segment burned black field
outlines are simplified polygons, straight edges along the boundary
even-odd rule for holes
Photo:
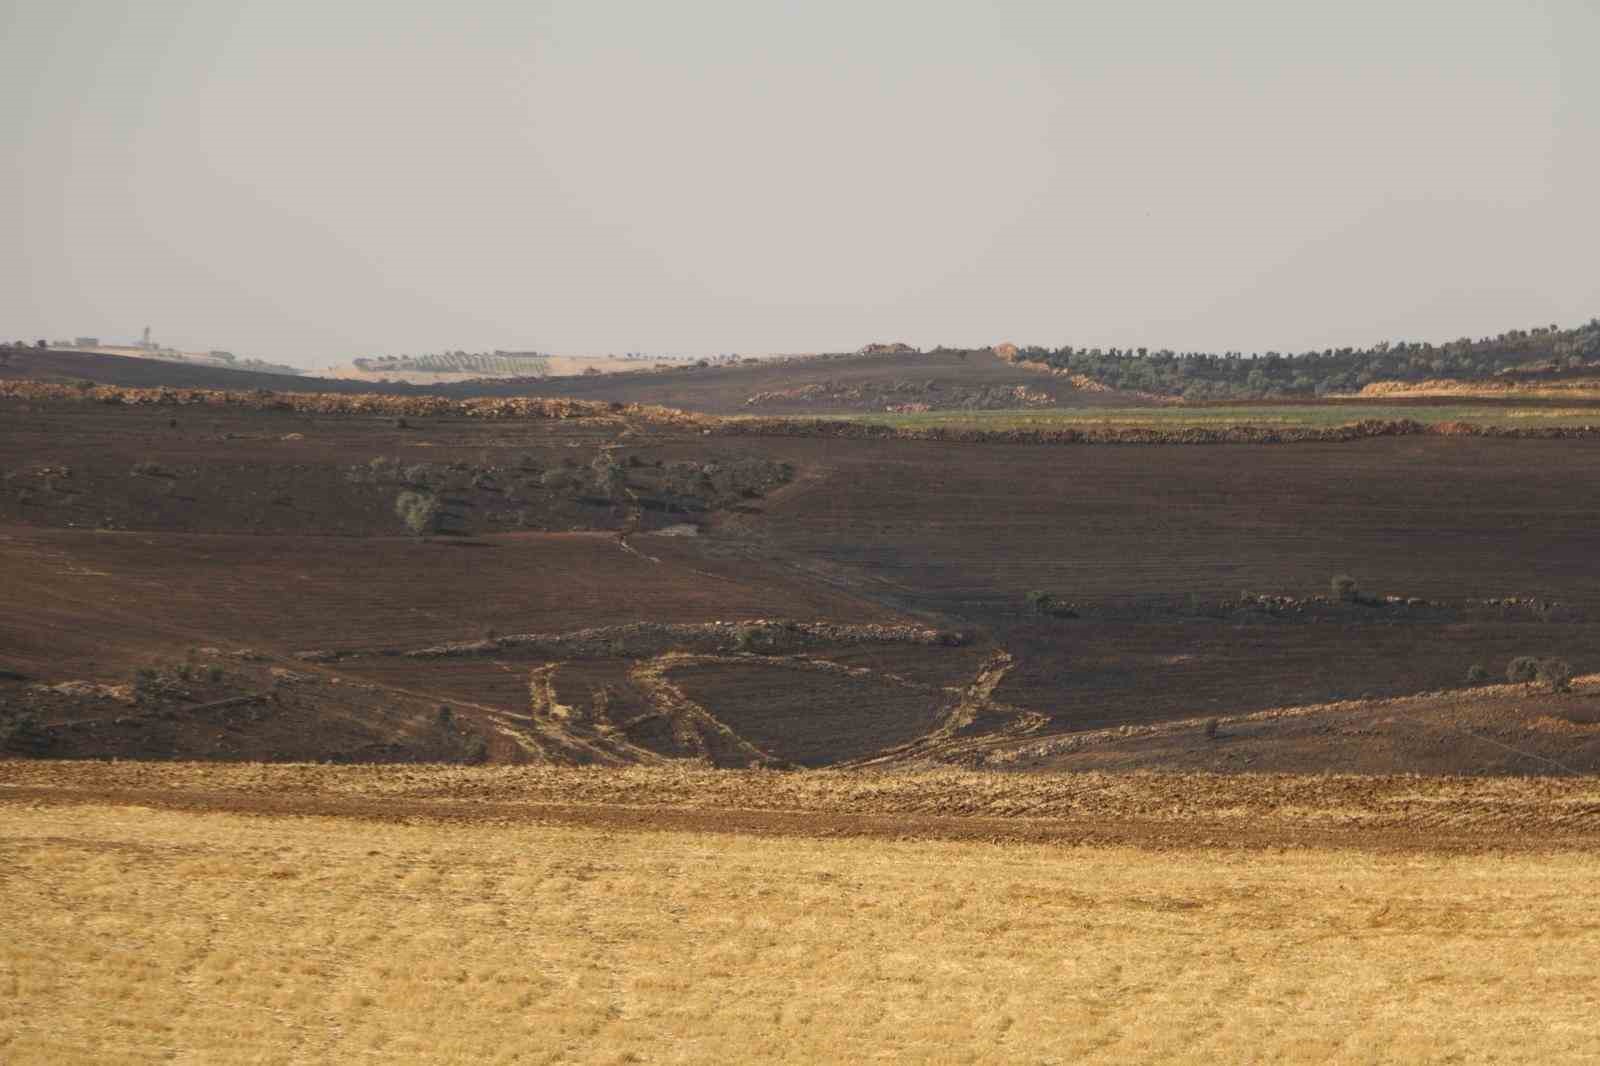
[[[30,727],[8,743],[31,754],[381,761],[639,762],[686,757],[719,766],[959,762],[1026,767],[1007,753],[1079,731],[1243,714],[1278,707],[1464,689],[1472,666],[1497,679],[1517,655],[1560,657],[1586,672],[1600,640],[1597,441],[1406,435],[1327,444],[1060,445],[734,434],[615,412],[568,419],[387,418],[240,408],[7,401],[0,443],[5,707]],[[408,524],[405,494],[433,501],[425,529]],[[1483,752],[1465,744],[1455,768],[1483,769]],[[1357,583],[1349,599],[1331,590],[1340,574]]]

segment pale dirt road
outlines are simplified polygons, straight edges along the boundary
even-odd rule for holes
[[[667,768],[442,767],[0,761],[0,808],[111,805],[194,812],[352,818],[379,822],[501,826],[546,824],[633,831],[709,832],[774,837],[835,837],[1257,849],[1318,847],[1443,854],[1600,850],[1600,778],[1464,778],[1348,775],[1096,773],[1020,775],[951,771],[898,773],[733,771]]]

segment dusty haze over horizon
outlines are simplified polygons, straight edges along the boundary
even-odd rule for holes
[[[321,366],[357,355],[524,346],[565,353],[842,350],[873,340],[977,346],[994,342],[1277,350],[1489,334],[1600,315],[1600,197],[1600,9],[1590,3],[990,3],[370,3],[0,0],[0,143],[8,152],[0,336],[132,338],[147,323],[162,342]]]

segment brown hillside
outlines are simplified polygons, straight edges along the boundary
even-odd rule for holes
[[[1065,380],[1005,362],[986,350],[970,352],[945,351],[796,358],[728,366],[605,375],[601,377],[548,379],[539,386],[541,394],[661,405],[717,414],[829,413],[884,409],[905,404],[926,404],[932,409],[975,407],[1079,406],[1087,404],[1138,404],[1128,394],[1081,391]]]

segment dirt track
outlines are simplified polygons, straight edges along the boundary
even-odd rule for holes
[[[483,824],[552,823],[611,829],[703,831],[775,836],[974,840],[1151,847],[1273,848],[1334,847],[1382,851],[1450,853],[1592,850],[1600,846],[1600,778],[1498,780],[1320,775],[1078,774],[1023,776],[949,772],[904,774],[636,769],[365,767],[27,762],[0,762],[0,804],[47,805],[95,804],[285,816],[342,816],[381,821]]]

